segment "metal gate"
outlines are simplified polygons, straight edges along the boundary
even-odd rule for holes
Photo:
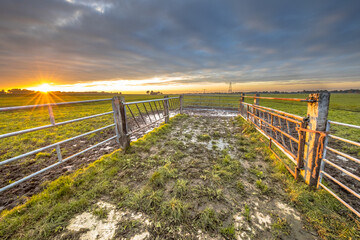
[[[255,125],[257,130],[270,140],[270,144],[269,145],[270,149],[279,160],[283,162],[288,171],[296,178],[299,176],[300,170],[304,166],[303,161],[304,139],[304,133],[300,129],[306,128],[306,120],[302,117],[277,110],[248,103],[242,102],[240,106],[240,113],[243,118]],[[290,162],[287,162],[280,157],[273,148],[272,145],[276,146],[289,158]]]

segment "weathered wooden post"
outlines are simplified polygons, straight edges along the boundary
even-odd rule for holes
[[[254,95],[254,105],[259,105],[259,101],[260,99],[256,97],[259,97],[260,95],[261,94],[257,93]],[[258,116],[257,112],[258,114],[257,108],[256,110],[254,106],[253,108],[253,112],[254,116],[257,116]],[[254,117],[254,122],[253,120],[254,124],[258,125],[256,123],[257,119]],[[261,124],[261,122],[259,119],[259,124]]]
[[[128,135],[126,134],[128,133],[127,124],[125,102],[124,97],[120,97],[116,96],[112,98],[112,105],[114,113],[115,130],[117,135],[117,141],[121,146],[124,150],[130,146],[130,139]]]
[[[314,101],[308,103],[307,116],[308,114],[308,127],[305,131],[304,159],[304,171],[301,172],[305,180],[305,182],[311,186],[315,186],[318,180],[321,160],[322,151],[323,151],[322,147],[324,142],[324,138],[323,138],[326,127],[327,120],[329,107],[330,93],[326,91],[320,93],[310,94],[309,99]]]
[[[180,108],[180,114],[184,113],[183,112],[183,101],[184,95],[183,94],[179,96]]]
[[[241,96],[239,100],[239,110],[241,115],[243,115],[243,105],[245,97],[245,94],[243,93],[241,93]]]
[[[164,109],[165,123],[168,123],[169,121],[169,104],[168,95],[166,95],[165,94],[163,103],[164,105]]]
[[[254,105],[259,105],[259,101],[260,99],[256,97],[260,97],[260,93],[256,93],[255,96],[254,101]]]

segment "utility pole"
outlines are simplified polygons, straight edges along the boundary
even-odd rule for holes
[[[232,93],[232,82],[229,82],[229,86],[228,93]]]

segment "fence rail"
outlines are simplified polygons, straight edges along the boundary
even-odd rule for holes
[[[49,149],[55,149],[57,154],[57,162],[7,185],[0,188],[0,193],[5,191],[29,179],[55,167],[88,151],[115,139],[119,142],[125,142],[122,147],[129,145],[130,140],[129,136],[138,131],[158,122],[163,121],[168,122],[171,111],[182,111],[182,97],[174,97],[170,98],[165,95],[165,98],[132,102],[126,102],[122,97],[121,101],[116,97],[109,99],[92,100],[72,102],[51,103],[45,104],[21,106],[9,107],[0,108],[0,112],[5,112],[47,107],[50,121],[50,124],[38,127],[8,133],[0,135],[0,139],[19,135],[68,124],[102,116],[114,114],[114,123],[85,133],[80,134],[71,138],[42,147],[5,160],[0,162],[0,167],[18,160]],[[105,101],[112,102],[113,107],[113,111],[97,114],[56,123],[52,106],[103,102]],[[88,135],[96,133],[114,127],[116,134],[106,139],[70,156],[63,159],[61,149],[61,145]],[[157,110],[154,112],[153,106]],[[140,124],[140,119],[143,121]]]

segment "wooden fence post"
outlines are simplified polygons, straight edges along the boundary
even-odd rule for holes
[[[179,96],[180,108],[180,114],[184,113],[183,112],[183,101],[184,95],[183,94]]]
[[[116,96],[112,98],[112,105],[114,113],[115,130],[116,130],[117,137],[117,141],[121,146],[124,150],[130,146],[130,139],[128,135],[127,136],[128,131],[127,127],[126,110],[124,103],[125,103],[124,97],[120,97]]]
[[[255,97],[260,97],[260,93],[256,93],[255,96],[254,101],[254,105],[259,105],[259,100],[261,99]]]
[[[243,112],[243,106],[245,95],[244,93],[241,93],[241,96],[239,100],[239,109],[241,116]]]
[[[168,97],[168,95],[165,95],[164,98],[164,102],[163,100],[164,105],[164,109],[165,123],[168,123],[169,121],[169,100],[167,99]]]
[[[260,95],[261,94],[257,93],[253,96],[255,96],[254,101],[254,105],[259,105],[259,103],[260,99],[256,97],[259,97]],[[253,108],[253,112],[254,116],[259,116],[258,115],[257,113],[258,113],[257,109]],[[252,119],[254,119],[254,123],[256,123],[256,121],[259,121],[259,124],[261,124],[261,121],[256,119],[255,117]]]
[[[301,174],[304,176],[305,182],[311,186],[315,186],[318,180],[321,160],[322,150],[321,146],[322,146],[324,139],[319,136],[321,136],[319,132],[325,132],[328,114],[329,107],[330,93],[326,91],[320,93],[310,94],[308,98],[315,101],[313,102],[309,102],[307,111],[308,119],[308,131],[305,132],[304,159],[304,170]]]

